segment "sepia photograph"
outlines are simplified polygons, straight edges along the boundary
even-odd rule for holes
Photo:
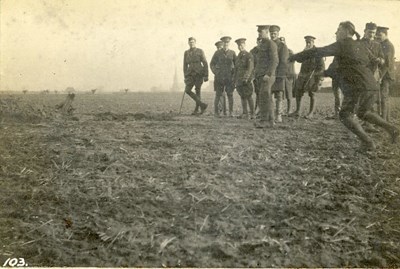
[[[190,0],[0,0],[0,266],[6,267],[251,268],[400,267],[400,81],[400,0]]]

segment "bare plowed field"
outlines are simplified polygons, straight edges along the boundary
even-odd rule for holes
[[[54,107],[66,97],[54,94],[0,95],[0,102],[0,258],[0,266],[9,258],[23,258],[31,266],[228,267],[277,267],[400,266],[400,145],[391,145],[384,131],[372,134],[379,147],[375,156],[358,152],[359,142],[339,121],[326,119],[333,111],[333,95],[320,93],[317,115],[314,120],[286,118],[273,129],[254,129],[252,121],[232,118],[215,118],[211,115],[213,93],[203,93],[210,106],[203,116],[189,116],[194,104],[186,97],[182,114],[178,115],[181,93],[130,93],[126,94],[78,94],[75,99],[73,116],[62,116]],[[392,114],[393,122],[400,123],[400,100],[392,98]],[[239,101],[236,95],[235,113],[240,114]]]

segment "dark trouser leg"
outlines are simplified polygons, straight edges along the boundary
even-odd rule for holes
[[[229,106],[229,116],[232,116],[233,114],[233,93],[227,93],[228,102]]]
[[[297,94],[296,92],[296,109],[293,113],[289,114],[292,117],[296,117],[300,115],[301,107],[302,94],[298,92]]]
[[[255,110],[258,109],[259,109],[259,83],[260,83],[258,79],[254,79],[253,82],[254,87],[255,99]]]
[[[234,86],[233,81],[229,80],[227,80],[226,83],[226,92],[228,100],[229,116],[233,116],[233,105],[234,101],[233,96]]]
[[[196,106],[201,106],[202,104],[202,103],[196,94],[194,93],[190,90],[185,90],[187,95],[188,95],[196,102]]]
[[[344,113],[343,114],[341,110],[340,115],[340,119],[343,124],[352,132],[357,135],[362,142],[370,149],[371,149],[375,148],[373,140],[370,137],[364,130],[359,122],[354,118],[353,114]]]
[[[219,116],[220,111],[219,110],[219,106],[222,94],[223,94],[224,89],[224,85],[222,81],[220,79],[216,78],[215,77],[214,88],[215,92],[214,107],[214,114],[217,116]]]
[[[195,91],[197,96],[200,101],[201,99],[201,92],[199,88],[196,88]],[[194,112],[195,113],[197,114],[199,110],[199,106],[196,102],[196,104]]]
[[[293,94],[293,78],[290,78],[286,77],[285,80],[285,97],[287,101],[287,104],[286,115],[289,115],[291,111]]]
[[[262,80],[261,81],[260,86],[259,103],[260,109],[260,120],[263,121],[267,121],[271,123],[272,124],[274,123],[274,119],[273,100],[271,91],[272,83],[273,85],[275,78],[270,76],[270,80],[264,81],[262,77],[258,79]]]
[[[288,115],[289,115],[291,110],[292,102],[291,96],[288,96],[287,101],[287,112],[286,110],[287,114]]]
[[[307,118],[312,118],[315,111],[316,105],[316,93],[311,91],[309,93],[310,101],[309,114],[308,112]]]
[[[221,95],[221,93],[217,91],[216,91],[215,95],[214,104],[214,114],[217,116],[219,116],[219,109],[218,105],[220,101]]]
[[[339,113],[340,119],[343,124],[352,132],[357,135],[367,149],[374,149],[375,147],[373,140],[369,136],[362,127],[360,123],[355,119],[354,114],[355,109],[359,105],[359,101],[363,93],[357,92],[352,90],[345,87],[344,90],[344,97],[341,111]],[[366,102],[363,107],[365,109],[368,107]],[[374,101],[372,98],[372,102]]]
[[[275,121],[278,122],[282,122],[282,98],[283,92],[281,91],[277,92],[275,92],[275,98],[276,102],[275,111]]]
[[[226,99],[226,94],[227,93],[223,92],[221,97],[222,105],[222,110],[224,115],[228,114],[227,113],[227,106],[226,102],[227,103],[226,101],[227,97]]]
[[[249,105],[250,115],[252,118],[254,115],[254,102],[252,98],[252,96],[249,96],[247,99]]]
[[[399,133],[399,129],[394,125],[386,121],[377,114],[373,112],[368,112],[364,114],[363,117],[364,120],[383,128],[384,129],[387,131],[391,138],[392,143],[397,143],[398,141]]]
[[[247,99],[245,97],[241,97],[242,111],[243,115],[247,115],[248,114],[247,103]]]
[[[372,108],[375,101],[376,95],[374,95],[374,92],[370,93],[367,92],[361,99],[360,97],[360,105],[358,113],[359,118],[365,121],[376,125],[382,128],[388,132],[391,138],[392,143],[396,143],[398,139],[399,135],[399,129],[394,125],[390,123],[383,118],[382,119],[379,115],[372,111]]]
[[[387,121],[389,121],[389,96],[390,80],[385,78],[382,80],[381,87],[381,105],[380,103],[381,107],[382,118]]]
[[[196,103],[197,110],[200,106],[201,112],[202,113],[203,113],[207,106],[206,104],[201,102],[200,97],[200,89],[203,82],[203,78],[200,76],[189,76],[185,78],[185,84],[186,82],[185,90],[186,94],[190,96]],[[192,89],[194,85],[196,90],[196,94],[192,92]],[[198,96],[197,94],[198,92]]]

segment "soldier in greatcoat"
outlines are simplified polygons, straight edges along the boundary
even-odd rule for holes
[[[233,97],[234,85],[233,80],[234,70],[234,66],[236,58],[236,53],[232,50],[229,49],[229,44],[232,37],[225,36],[220,39],[223,43],[223,48],[215,53],[210,63],[210,67],[215,76],[215,90],[214,88],[216,94],[214,102],[214,113],[216,117],[219,117],[218,105],[221,97],[224,91],[226,92],[228,100],[229,110],[229,116],[232,117],[233,115]]]
[[[269,29],[271,40],[275,42],[277,46],[278,52],[279,63],[276,69],[276,75],[275,73],[276,78],[274,83],[272,87],[272,92],[275,97],[275,122],[279,123],[282,122],[283,98],[285,87],[285,82],[288,62],[289,52],[287,47],[285,43],[281,41],[279,37],[280,27],[277,25],[272,25]]]
[[[218,105],[218,108],[219,112],[223,112],[223,115],[227,116],[226,105],[226,94],[224,91],[221,96],[220,101]],[[220,40],[219,40],[215,43],[216,49],[217,51],[222,49],[223,47],[223,42]],[[214,89],[216,89],[216,83],[214,78]]]
[[[277,46],[275,42],[269,39],[268,33],[269,25],[257,25],[258,29],[257,29],[261,42],[258,48],[258,51],[255,58],[255,79],[259,89],[259,103],[260,113],[259,120],[255,124],[255,128],[265,128],[274,126],[274,118],[273,101],[271,88],[275,81],[275,73],[279,62]]]

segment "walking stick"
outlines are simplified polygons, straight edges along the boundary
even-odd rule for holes
[[[308,85],[315,72],[315,68],[310,75],[310,76],[304,86],[305,89]]]
[[[177,114],[181,114],[181,112],[182,108],[185,95],[186,92],[184,90],[183,94],[180,106],[179,113]]]

